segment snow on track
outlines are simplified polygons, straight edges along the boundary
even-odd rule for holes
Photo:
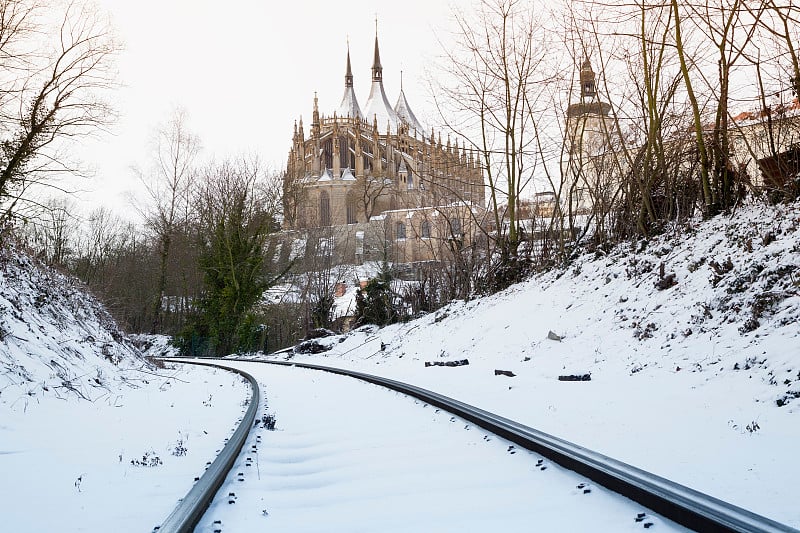
[[[21,400],[15,405],[0,403],[0,528],[2,532],[148,532],[161,523],[192,486],[194,477],[202,474],[206,461],[211,461],[235,427],[250,389],[240,378],[225,371],[182,365],[177,370],[165,369],[139,376],[137,388],[120,389],[116,395],[91,402],[74,398],[63,401],[52,396],[36,397],[26,409]],[[147,467],[130,463],[135,460],[141,463],[145,454],[150,462]],[[186,454],[173,455],[180,441]]]
[[[222,531],[408,531],[532,531],[640,531],[650,522],[661,531],[686,531],[679,526],[649,513],[639,505],[548,462],[452,415],[400,394],[356,380],[314,371],[248,363],[229,363],[250,372],[260,383],[271,413],[277,415],[276,431],[254,431],[242,455],[196,530],[209,532],[220,527]],[[644,520],[636,521],[638,513],[648,513]],[[247,457],[253,459],[253,466],[247,466]]]

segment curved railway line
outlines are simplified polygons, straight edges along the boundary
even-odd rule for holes
[[[447,411],[554,462],[638,503],[671,520],[692,530],[707,532],[769,533],[788,532],[800,533],[798,530],[593,451],[465,403],[419,387],[394,380],[354,371],[317,365],[278,361],[254,361],[250,359],[220,359],[220,364],[229,361],[244,361],[295,367],[328,372],[357,379],[402,393]],[[248,373],[219,364],[189,360],[172,361],[221,368],[237,372],[250,381],[253,392],[248,409],[240,425],[216,459],[160,527],[155,532],[189,532],[194,529],[236,460],[253,425],[260,402],[260,395],[257,381]]]

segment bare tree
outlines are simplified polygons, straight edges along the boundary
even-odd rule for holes
[[[75,236],[78,224],[75,215],[75,206],[73,201],[67,197],[51,198],[44,202],[42,211],[35,217],[28,219],[24,234],[30,248],[48,265],[64,267],[73,252],[73,248],[77,244]]]
[[[732,164],[730,140],[730,109],[732,74],[751,46],[752,42],[765,8],[764,3],[752,3],[741,0],[719,0],[715,3],[687,4],[688,18],[701,31],[703,40],[713,47],[716,56],[717,74],[715,78],[705,80],[715,104],[714,126],[709,147],[711,162],[712,174],[710,179],[714,204],[711,208],[711,212],[732,206],[735,200],[734,189],[737,179],[737,173]]]
[[[114,117],[111,108],[102,98],[102,93],[114,85],[114,76],[110,66],[118,48],[107,23],[92,8],[77,1],[67,4],[63,9],[59,25],[52,29],[48,23],[54,6],[33,0],[0,0],[0,67],[3,71],[0,83],[0,220],[13,217],[29,188],[37,184],[52,185],[56,174],[76,171],[78,167],[69,159],[65,143],[100,130]]]
[[[458,11],[454,12],[459,46],[445,50],[444,70],[451,85],[441,88],[438,102],[442,116],[452,130],[478,152],[489,191],[489,210],[494,218],[495,242],[503,262],[515,262],[521,235],[517,210],[521,193],[530,178],[534,157],[538,91],[536,85],[549,77],[543,66],[548,53],[542,25],[538,24],[533,5],[517,0],[483,0],[477,4],[474,13],[468,14]]]
[[[103,287],[106,283],[109,272],[107,268],[117,253],[126,246],[128,238],[133,234],[127,228],[126,222],[106,207],[99,207],[90,212],[86,221],[84,230],[78,240],[78,259],[74,269],[76,274],[85,284]]]
[[[365,217],[365,221],[368,221],[379,212],[379,199],[390,193],[392,184],[391,180],[381,177],[365,176],[358,179],[357,183],[351,192],[351,196],[348,200],[356,203],[363,211]]]
[[[148,172],[136,171],[149,197],[149,203],[144,212],[145,221],[158,242],[159,270],[152,307],[152,320],[151,333],[159,333],[162,328],[162,314],[163,300],[167,283],[167,272],[172,246],[180,227],[187,234],[191,216],[190,199],[191,188],[195,180],[197,159],[200,148],[199,138],[188,130],[186,112],[180,109],[175,109],[167,123],[158,129],[155,141],[152,169]]]
[[[745,3],[743,7],[749,10],[757,21],[761,31],[775,38],[783,52],[779,57],[785,54],[789,60],[789,79],[794,97],[800,97],[800,52],[796,49],[798,36],[800,32],[800,7],[791,2],[787,3],[782,3],[775,0],[764,0],[756,8]]]

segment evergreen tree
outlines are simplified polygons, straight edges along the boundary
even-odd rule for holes
[[[200,238],[200,263],[205,289],[197,308],[197,312],[178,340],[179,346],[190,353],[223,356],[235,352],[255,349],[254,340],[259,338],[258,325],[251,311],[267,288],[278,279],[269,278],[264,265],[264,248],[266,237],[277,225],[271,213],[267,212],[258,185],[259,172],[244,162],[236,164],[227,162],[208,170],[200,201],[203,205]]]
[[[356,323],[360,325],[373,324],[380,326],[385,326],[399,321],[402,316],[402,308],[395,301],[395,296],[391,287],[393,277],[387,263],[384,262],[377,277],[369,281],[365,287],[356,293]]]

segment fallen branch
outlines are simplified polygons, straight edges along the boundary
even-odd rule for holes
[[[558,381],[591,381],[591,375],[587,373],[588,374],[574,375],[562,375],[558,376]]]
[[[436,361],[432,362],[428,361],[425,362],[425,367],[437,366],[454,367],[469,365],[469,361],[466,359],[461,360],[447,361]]]

